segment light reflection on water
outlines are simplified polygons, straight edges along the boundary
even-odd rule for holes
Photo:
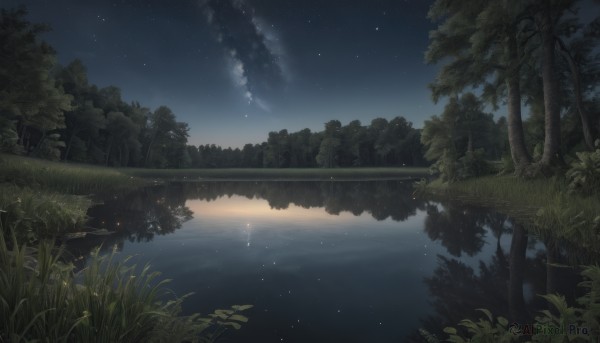
[[[297,183],[215,183],[158,187],[141,195],[123,199],[119,204],[107,204],[91,214],[97,223],[103,222],[110,227],[110,218],[136,218],[128,227],[152,228],[151,233],[131,230],[111,236],[108,243],[118,243],[122,256],[136,255],[135,260],[141,264],[148,262],[165,277],[173,280],[169,287],[179,295],[195,292],[185,303],[184,311],[206,313],[235,304],[254,304],[254,308],[247,314],[251,319],[241,330],[228,336],[230,342],[335,342],[402,342],[415,338],[416,330],[422,326],[434,331],[472,314],[475,308],[486,307],[501,315],[508,311],[507,291],[512,223],[506,218],[493,212],[413,198],[411,185],[389,182],[340,183],[315,182]],[[523,282],[528,292],[543,293],[542,271],[543,247],[531,243],[523,263],[531,267]],[[527,297],[527,305],[535,306],[538,300]]]

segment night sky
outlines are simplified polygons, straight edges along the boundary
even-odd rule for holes
[[[306,128],[321,132],[326,121],[338,118],[344,125],[357,118],[366,126],[373,118],[403,116],[420,128],[426,118],[441,111],[442,104],[433,105],[426,85],[434,79],[438,67],[424,64],[424,52],[428,44],[428,32],[435,27],[425,16],[432,1],[400,0],[351,1],[347,0],[182,0],[176,1],[140,0],[103,1],[51,0],[0,0],[1,7],[28,6],[30,21],[49,24],[54,30],[42,37],[57,50],[59,62],[64,65],[78,57],[87,65],[89,81],[101,87],[112,85],[120,87],[125,101],[135,100],[152,109],[162,105],[169,106],[180,120],[190,124],[190,144],[213,144],[237,147],[266,140],[269,131],[287,129],[291,132]]]

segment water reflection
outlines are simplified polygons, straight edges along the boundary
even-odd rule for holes
[[[522,225],[501,214],[454,203],[428,205],[424,228],[431,240],[440,240],[451,257],[438,255],[438,265],[432,276],[424,278],[436,312],[422,319],[423,327],[441,337],[445,337],[441,330],[447,326],[455,326],[463,319],[469,318],[474,320],[483,316],[475,309],[482,308],[490,310],[494,315],[506,317],[510,323],[532,323],[539,311],[551,308],[538,294],[557,293],[565,295],[569,303],[573,303],[578,294],[576,285],[580,280],[577,269],[568,264],[568,251],[560,242],[548,238],[541,240],[529,234]],[[488,262],[478,258],[478,265],[475,269],[460,259],[462,253],[473,256],[479,253],[485,244],[494,243],[485,239],[485,232],[489,232],[495,237],[495,250]],[[410,337],[411,341],[425,341],[416,330]],[[502,235],[509,235],[510,245],[503,244]]]
[[[244,196],[249,199],[266,199],[271,209],[283,210],[295,205],[304,208],[324,208],[326,213],[336,215],[346,211],[358,216],[366,212],[379,221],[390,218],[396,221],[402,221],[415,214],[416,209],[423,209],[425,202],[414,197],[412,184],[408,182],[390,181],[362,182],[314,182],[283,181],[279,182],[212,182],[187,184],[185,188],[187,198],[211,201],[224,196],[230,197],[234,195]]]
[[[251,303],[256,305],[249,324],[230,341],[303,342],[422,341],[416,330],[421,326],[438,335],[445,326],[454,326],[463,318],[479,318],[476,308],[486,308],[513,321],[528,321],[547,304],[536,294],[555,292],[567,293],[569,301],[575,298],[576,271],[555,266],[567,262],[569,250],[559,243],[530,236],[524,228],[505,216],[485,209],[448,202],[436,202],[414,197],[411,184],[397,181],[372,182],[223,182],[179,183],[152,187],[139,192],[107,199],[89,212],[91,227],[108,229],[113,235],[69,242],[69,249],[78,257],[100,243],[107,249],[115,245],[126,254],[139,254],[142,263],[149,262],[167,277],[175,280],[171,287],[179,294],[196,292],[184,309],[188,312],[206,312],[238,303]]]

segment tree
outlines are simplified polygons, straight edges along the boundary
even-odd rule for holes
[[[118,152],[117,165],[127,165],[129,151],[133,145],[135,146],[139,132],[139,128],[131,119],[127,117],[121,112],[109,112],[106,119],[107,143],[105,155],[106,157],[105,164],[108,165],[111,154],[114,148]]]
[[[319,165],[323,167],[330,168],[338,166],[339,156],[339,151],[341,144],[341,122],[337,120],[331,120],[325,124],[324,138],[321,142],[319,149],[319,152],[316,157],[316,160]]]
[[[485,84],[486,98],[495,105],[498,98],[506,88],[508,115],[508,132],[512,158],[518,172],[522,172],[532,161],[525,145],[521,115],[520,73],[523,42],[519,41],[522,17],[526,3],[515,0],[476,2],[437,0],[430,9],[429,17],[434,20],[443,20],[436,30],[430,32],[430,43],[426,56],[427,62],[434,63],[448,57],[453,60],[444,66],[431,87],[434,101],[445,95],[455,95],[466,87]],[[471,25],[474,17],[476,20],[475,25]]]
[[[177,128],[177,124],[174,113],[166,106],[161,106],[149,115],[145,136],[146,136],[146,153],[144,161],[144,166],[164,167],[166,164],[166,159],[155,152],[161,151],[169,138],[169,133],[175,131]]]
[[[571,0],[559,0],[555,1],[549,0],[537,0],[536,23],[541,36],[541,72],[543,83],[544,100],[545,128],[544,150],[540,163],[545,166],[549,166],[553,164],[564,164],[560,150],[560,107],[561,109],[559,82],[555,71],[556,67],[555,56],[556,51],[555,47],[556,43],[556,24],[563,12],[571,6],[575,2]]]
[[[594,148],[594,139],[593,128],[591,123],[589,110],[586,105],[586,93],[591,93],[600,78],[600,71],[597,67],[592,54],[600,41],[600,17],[598,17],[581,30],[581,25],[572,21],[566,20],[561,24],[556,37],[560,53],[567,65],[570,73],[572,91],[575,105],[579,114],[582,127],[583,136],[585,144],[588,150],[592,151]],[[573,37],[577,31],[582,31],[580,35]]]
[[[7,125],[2,129],[0,138],[10,151],[16,148],[9,142],[14,142],[15,133],[19,138],[18,143],[25,151],[39,156],[56,157],[57,148],[61,145],[59,136],[55,135],[56,130],[64,127],[64,119],[63,112],[70,110],[71,97],[65,94],[61,88],[57,87],[51,73],[55,63],[54,50],[47,44],[38,40],[40,34],[49,30],[46,26],[33,24],[24,19],[26,11],[23,7],[11,10],[0,9],[0,121]]]

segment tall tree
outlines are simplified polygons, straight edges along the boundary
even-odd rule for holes
[[[144,162],[144,166],[164,167],[166,164],[166,159],[159,154],[155,154],[158,150],[162,151],[163,146],[169,138],[169,134],[177,129],[177,124],[175,116],[171,110],[171,109],[165,106],[161,106],[153,112],[149,114],[148,123],[146,130],[146,152]]]
[[[432,20],[443,20],[436,30],[430,32],[430,43],[425,59],[431,64],[448,57],[453,60],[445,65],[431,87],[435,102],[443,95],[455,95],[466,87],[484,84],[490,81],[485,88],[487,97],[495,104],[497,98],[505,88],[508,111],[508,132],[512,158],[518,172],[523,171],[525,167],[531,163],[531,158],[526,149],[521,114],[520,70],[524,44],[520,40],[521,16],[525,8],[526,3],[516,0],[470,2],[464,1],[437,0],[430,9],[429,16]],[[472,18],[476,18],[474,26]]]
[[[538,0],[535,7],[536,11],[536,24],[540,33],[541,45],[541,72],[543,83],[544,100],[545,128],[544,151],[540,162],[545,166],[564,163],[560,151],[560,108],[561,110],[559,82],[556,73],[555,49],[556,41],[556,27],[559,20],[564,11],[574,4],[574,0]]]
[[[35,25],[24,19],[26,15],[24,7],[12,10],[0,9],[0,115],[1,121],[8,126],[0,131],[3,136],[0,141],[10,142],[3,137],[13,137],[16,132],[19,138],[18,142],[26,152],[42,156],[49,152],[49,157],[56,158],[57,148],[61,145],[59,136],[54,131],[64,127],[64,112],[71,109],[71,96],[64,94],[62,88],[58,87],[51,73],[55,63],[54,50],[46,43],[38,39],[40,34],[50,29],[44,25]]]
[[[600,42],[600,17],[597,17],[587,25],[583,26],[573,20],[564,20],[560,25],[559,31],[557,36],[558,48],[562,57],[567,64],[570,74],[571,84],[574,102],[580,117],[584,141],[587,148],[590,151],[594,149],[594,134],[588,106],[586,106],[586,93],[591,93],[600,80],[600,70],[595,62],[598,56],[593,56],[594,51]]]
[[[341,144],[341,122],[337,120],[331,120],[325,124],[324,139],[322,140],[316,160],[319,165],[323,167],[330,168],[338,166],[339,156],[339,152]]]

